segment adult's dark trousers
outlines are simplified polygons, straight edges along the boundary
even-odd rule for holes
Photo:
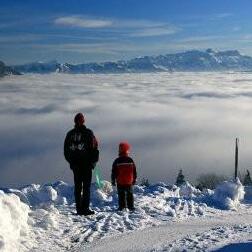
[[[76,206],[77,213],[80,213],[89,209],[90,199],[90,191],[92,176],[92,168],[84,165],[85,166],[73,166],[72,168],[74,176],[74,184],[75,186],[74,191]]]
[[[134,201],[133,190],[133,186],[131,185],[117,185],[118,196],[119,204],[119,209],[123,209],[127,207],[129,209],[134,209]]]

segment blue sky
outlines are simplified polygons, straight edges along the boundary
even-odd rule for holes
[[[252,19],[251,14],[252,0],[144,0],[75,0],[67,1],[45,0],[41,1],[27,0],[23,1],[1,0],[0,15],[0,59],[9,64],[19,64],[34,61],[46,61],[55,60],[72,63],[111,61],[131,58],[144,55],[154,55],[170,53],[194,49],[202,49],[213,48],[218,50],[237,49],[242,53],[252,56]]]

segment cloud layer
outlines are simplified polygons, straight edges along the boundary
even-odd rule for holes
[[[89,28],[95,29],[100,28],[105,28],[110,27],[110,32],[122,33],[124,36],[135,37],[151,37],[168,35],[172,34],[177,33],[180,29],[171,24],[146,20],[122,20],[110,19],[90,18],[82,16],[66,16],[62,17],[59,17],[54,20],[54,25],[82,28],[86,29]]]
[[[127,139],[132,145],[132,155],[136,162],[138,169],[139,178],[146,177],[153,181],[162,180],[168,182],[174,182],[179,169],[183,169],[186,177],[193,181],[200,173],[215,172],[221,174],[232,174],[234,163],[234,137],[240,137],[240,168],[244,170],[250,167],[250,161],[252,140],[251,126],[252,120],[249,116],[252,108],[251,101],[252,93],[251,82],[252,76],[248,73],[154,73],[149,74],[71,75],[56,74],[48,75],[28,75],[6,78],[1,81],[0,90],[1,94],[0,101],[0,154],[1,158],[0,175],[0,182],[1,186],[23,184],[34,182],[42,183],[59,179],[72,181],[72,175],[63,157],[63,143],[66,132],[73,126],[73,117],[75,113],[81,111],[86,114],[87,126],[93,129],[100,142],[101,156],[100,167],[105,178],[109,180],[111,165],[117,154],[117,146],[119,141]]]
[[[66,17],[62,17],[55,19],[54,23],[57,25],[61,25],[74,27],[89,28],[100,28],[112,26],[113,22],[109,20],[93,19],[89,19],[76,16],[68,16]]]

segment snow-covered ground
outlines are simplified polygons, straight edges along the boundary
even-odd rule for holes
[[[102,190],[97,189],[95,184],[92,185],[92,208],[96,211],[95,215],[86,217],[75,215],[75,209],[73,199],[73,187],[61,181],[53,184],[41,185],[32,184],[18,189],[5,189],[0,192],[0,251],[114,251],[226,251],[223,246],[228,245],[232,247],[239,246],[252,248],[250,241],[252,237],[252,206],[249,202],[250,198],[244,198],[244,188],[239,181],[222,183],[215,191],[207,190],[203,192],[199,191],[188,183],[180,187],[158,183],[148,187],[136,185],[134,189],[136,212],[117,211],[117,197],[116,190],[107,182]],[[248,192],[252,188],[247,188]]]

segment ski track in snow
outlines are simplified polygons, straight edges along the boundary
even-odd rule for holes
[[[160,225],[156,227],[149,228],[142,230],[101,240],[89,245],[80,244],[72,251],[93,251],[97,252],[102,251],[168,251],[172,252],[179,251],[212,251],[232,242],[238,242],[252,240],[252,209],[251,205],[246,206],[242,205],[238,212],[234,211],[215,212],[215,214],[206,212],[206,215],[199,218],[197,217],[190,217],[182,219],[176,219],[172,221],[164,222]]]
[[[92,208],[96,211],[95,215],[86,217],[75,215],[75,206],[73,202],[73,188],[62,181],[49,185],[29,185],[19,190],[15,189],[8,189],[6,195],[3,191],[0,198],[9,208],[1,210],[7,217],[10,212],[14,222],[15,226],[10,226],[10,230],[24,227],[26,232],[21,232],[20,239],[15,241],[14,251],[70,251],[74,252],[87,251],[207,251],[220,248],[232,242],[248,242],[252,237],[252,202],[240,204],[239,200],[243,199],[244,187],[239,182],[225,182],[214,191],[201,192],[187,183],[180,187],[173,186],[160,183],[147,187],[135,186],[135,199],[136,211],[132,212],[126,211],[117,211],[117,193],[112,188],[109,182],[105,182],[105,186],[103,190],[96,189],[95,185],[92,185]],[[4,233],[3,241],[0,232],[0,240],[5,248],[9,246],[10,237]],[[17,214],[12,216],[14,210],[22,216],[23,222],[18,221]],[[20,202],[19,198],[31,206],[29,212],[27,210],[28,206]],[[15,250],[20,240],[21,246],[19,250]],[[5,250],[0,247],[0,251],[11,251],[6,249]],[[13,202],[17,205],[15,210]],[[24,224],[26,219],[28,224]]]

